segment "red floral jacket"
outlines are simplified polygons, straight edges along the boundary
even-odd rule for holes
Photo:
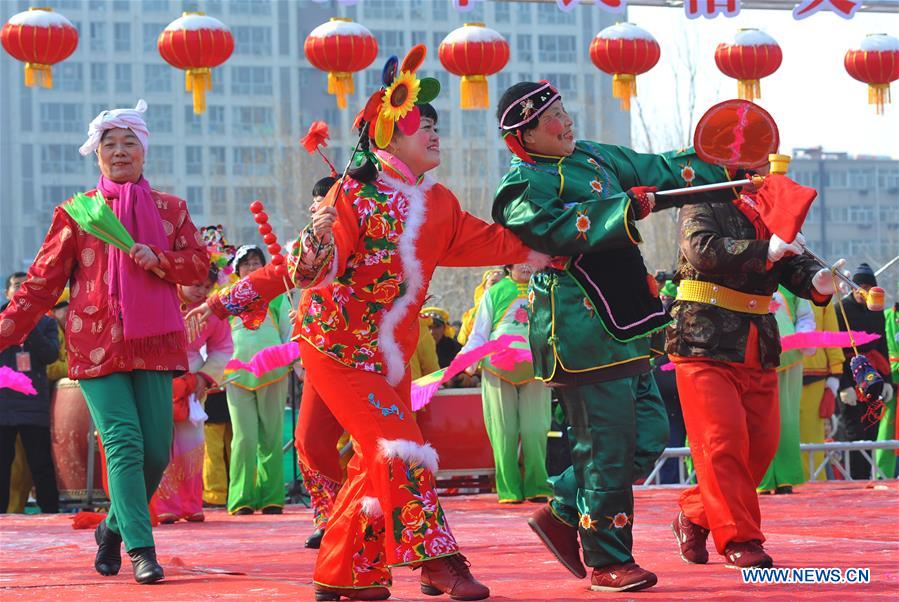
[[[290,262],[294,285],[307,289],[302,298],[294,333],[337,361],[354,368],[384,374],[392,385],[399,383],[419,338],[418,316],[436,266],[488,266],[521,262],[546,263],[545,257],[530,250],[513,233],[496,224],[488,224],[461,209],[457,198],[446,188],[426,176],[415,184],[386,162],[377,180],[369,185],[351,179],[328,193],[338,212],[331,245],[319,245],[308,227],[295,244]],[[284,292],[285,284],[270,264],[212,298],[209,305],[218,316],[240,315],[249,328],[258,320],[269,300]]]
[[[13,297],[12,302],[0,316],[0,349],[19,343],[33,329],[39,318],[55,304],[66,285],[70,283],[70,303],[65,332],[68,361],[68,374],[71,379],[92,378],[138,369],[151,370],[188,370],[187,348],[175,351],[157,350],[139,354],[124,340],[121,318],[111,314],[108,299],[107,244],[84,232],[60,206],[54,210],[51,226],[39,251],[28,272],[28,279]],[[169,244],[169,249],[153,249],[159,258],[167,280],[175,284],[197,284],[207,277],[209,266],[209,258],[200,234],[190,219],[185,201],[177,197],[153,190],[152,194],[162,219]],[[86,193],[92,197],[96,191],[92,190]]]

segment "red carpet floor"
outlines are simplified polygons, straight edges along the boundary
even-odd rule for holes
[[[588,592],[588,582],[572,578],[544,549],[524,522],[534,505],[499,506],[487,495],[443,499],[451,525],[478,578],[491,587],[494,600],[524,601],[641,598],[659,600],[767,598],[773,600],[813,599],[836,600],[895,597],[899,589],[899,483],[866,487],[864,483],[823,483],[802,487],[792,496],[763,496],[762,505],[768,550],[779,567],[867,567],[872,572],[870,585],[743,585],[738,571],[726,569],[718,556],[705,566],[687,565],[679,558],[669,524],[676,510],[677,490],[638,491],[635,558],[658,574],[660,584],[645,592],[623,596]],[[4,600],[198,600],[215,598],[241,600],[312,599],[311,573],[316,552],[302,547],[311,527],[310,510],[291,506],[283,516],[230,517],[222,511],[207,512],[207,523],[160,526],[155,530],[158,552],[168,578],[154,587],[135,585],[127,558],[119,577],[100,577],[91,569],[95,548],[92,532],[71,529],[70,515],[44,516],[0,515],[0,596]],[[430,600],[419,592],[415,576],[406,568],[396,572],[392,600]]]

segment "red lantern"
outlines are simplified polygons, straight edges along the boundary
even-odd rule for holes
[[[757,29],[739,29],[732,44],[719,44],[715,52],[715,60],[719,70],[728,76],[738,80],[738,98],[751,101],[761,98],[759,80],[774,73],[780,66],[782,61],[782,52],[776,41],[769,35]]]
[[[67,18],[49,8],[29,8],[29,10],[17,14],[10,18],[0,31],[0,42],[5,50],[14,58],[25,63],[25,86],[34,87],[39,81],[43,88],[52,88],[52,65],[64,60],[74,52],[78,43],[78,31]]]
[[[613,96],[619,99],[623,110],[628,111],[630,107],[630,98],[637,96],[636,76],[646,72],[656,65],[660,57],[660,46],[649,32],[631,23],[618,23],[599,32],[590,45],[590,58],[597,68],[613,76]]]
[[[352,74],[369,66],[376,58],[378,51],[378,42],[367,28],[349,19],[336,17],[314,29],[307,37],[304,44],[304,53],[311,64],[320,70],[328,72],[328,93],[336,96],[338,108],[347,108],[346,95],[355,93]]]
[[[157,42],[158,51],[164,60],[174,67],[185,70],[185,90],[193,93],[193,107],[196,114],[204,113],[206,109],[205,92],[212,89],[211,69],[224,63],[231,55],[234,49],[234,40],[229,28],[220,21],[201,13],[184,12],[181,17],[170,23],[160,35]]]
[[[482,23],[467,23],[446,36],[439,47],[439,59],[444,68],[455,75],[461,76],[461,96],[460,105],[462,109],[483,109],[489,107],[489,89],[486,77],[497,73],[507,64],[510,55],[509,44],[499,32],[487,27]]]
[[[874,104],[878,115],[882,115],[884,111],[884,103],[890,103],[890,83],[899,79],[899,39],[885,34],[870,34],[862,41],[859,49],[847,51],[844,60],[844,65],[850,76],[869,85],[869,104]]]

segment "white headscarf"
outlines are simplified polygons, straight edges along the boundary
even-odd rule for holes
[[[147,109],[147,104],[143,99],[139,99],[134,109],[116,109],[103,111],[92,120],[88,129],[88,138],[78,151],[84,156],[96,151],[100,144],[101,137],[106,130],[117,128],[130,129],[140,141],[146,154],[148,147],[149,130],[143,116]]]

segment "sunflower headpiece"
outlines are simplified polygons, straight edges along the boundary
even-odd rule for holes
[[[369,137],[374,139],[378,148],[384,148],[390,143],[396,127],[405,135],[412,135],[420,128],[420,115],[419,106],[431,102],[440,92],[440,83],[434,78],[416,78],[416,72],[423,63],[427,52],[424,45],[416,45],[408,53],[400,64],[396,56],[392,56],[388,59],[382,72],[382,81],[384,86],[370,96],[365,107],[356,117],[355,127],[360,127],[363,122],[367,124]]]

